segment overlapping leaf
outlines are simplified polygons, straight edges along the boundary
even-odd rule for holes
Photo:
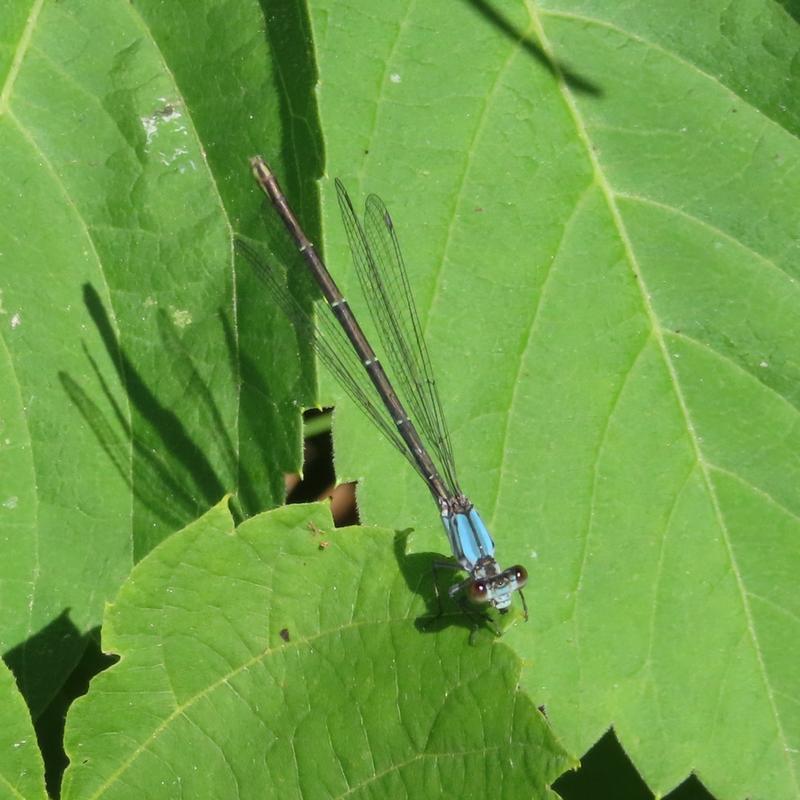
[[[105,645],[121,655],[120,662],[94,681],[89,697],[79,700],[69,718],[67,748],[73,764],[65,776],[63,798],[228,797],[436,796],[455,797],[498,795],[554,798],[545,786],[569,765],[535,707],[517,690],[520,663],[491,636],[473,647],[464,628],[451,628],[447,634],[420,634],[414,619],[426,609],[417,592],[430,581],[429,564],[395,553],[390,531],[329,530],[332,519],[323,507],[292,506],[253,519],[236,528],[224,503],[156,549],[134,572],[104,620]]]
[[[189,9],[144,2],[10,2],[0,4],[0,163],[0,322],[3,344],[0,354],[0,541],[3,545],[0,641],[35,715],[54,694],[83,651],[85,632],[99,624],[101,610],[135,562],[156,543],[238,486],[240,504],[251,512],[282,500],[283,472],[300,464],[286,442],[299,437],[296,403],[307,395],[294,347],[264,333],[267,317],[257,299],[236,298],[231,240],[233,214],[245,228],[259,212],[247,173],[248,131],[278,131],[281,117],[260,11],[251,3],[229,16],[212,2]],[[264,85],[272,87],[271,102],[255,102]],[[297,91],[309,81],[296,76]],[[215,46],[202,48],[213,32]]]

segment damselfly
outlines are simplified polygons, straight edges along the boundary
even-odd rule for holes
[[[398,394],[346,301],[297,219],[272,172],[261,157],[253,157],[250,162],[256,180],[266,194],[303,257],[325,299],[327,308],[318,315],[314,341],[316,352],[353,399],[406,458],[424,481],[438,506],[455,562],[439,562],[438,567],[466,570],[469,576],[449,588],[451,597],[463,592],[473,603],[492,606],[503,614],[510,608],[513,592],[523,589],[528,572],[520,565],[502,570],[495,558],[495,545],[481,517],[459,486],[449,435],[413,295],[392,220],[382,201],[376,195],[368,195],[362,224],[341,181],[336,181],[338,200],[357,275],[389,363],[397,378]],[[236,246],[263,279],[290,320],[303,322],[304,314],[275,271],[240,239]],[[528,612],[523,593],[519,591],[526,620]]]

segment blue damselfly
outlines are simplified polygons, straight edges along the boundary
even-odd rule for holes
[[[448,430],[411,288],[392,220],[381,199],[369,194],[361,222],[341,181],[335,181],[339,204],[360,285],[400,392],[396,391],[348,304],[297,219],[271,170],[260,156],[250,160],[253,173],[303,257],[327,304],[317,317],[317,330],[312,333],[316,352],[353,399],[403,455],[424,480],[438,507],[455,562],[439,562],[438,567],[465,570],[469,576],[449,588],[451,597],[463,593],[477,605],[491,605],[503,614],[510,608],[513,592],[522,589],[527,579],[527,570],[518,565],[502,570],[495,558],[495,545],[481,517],[459,486]],[[249,260],[291,321],[304,320],[303,313],[274,270],[241,240],[237,240],[237,249]],[[525,619],[528,615],[524,595],[520,592]]]

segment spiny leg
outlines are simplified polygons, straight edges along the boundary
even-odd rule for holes
[[[527,622],[529,618],[527,603],[522,589],[518,589],[518,593],[522,602],[523,608],[523,613],[525,622]]]

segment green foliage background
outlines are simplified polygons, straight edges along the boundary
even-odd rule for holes
[[[654,794],[665,794],[694,771],[717,798],[798,798],[800,615],[798,593],[800,341],[798,275],[798,15],[793,3],[488,2],[211,2],[0,0],[0,646],[12,673],[4,671],[0,796],[43,796],[43,767],[28,714],[42,719],[96,632],[121,661],[95,681],[67,718],[65,797],[274,795],[538,796],[611,726]],[[354,287],[329,177],[341,176],[356,199],[376,190],[387,200],[400,233],[447,409],[463,483],[491,526],[502,562],[529,566],[531,622],[473,643],[456,615],[427,633],[414,622],[429,608],[428,562],[444,543],[425,489],[350,405],[337,406],[335,435],[338,476],[358,479],[362,519],[381,528],[331,533],[324,552],[308,523],[330,530],[326,511],[306,506],[235,522],[283,502],[283,474],[301,466],[299,408],[341,398],[325,378],[318,393],[310,352],[267,303],[231,247],[234,234],[264,240],[263,208],[246,162],[257,151],[267,158],[343,286]]]

